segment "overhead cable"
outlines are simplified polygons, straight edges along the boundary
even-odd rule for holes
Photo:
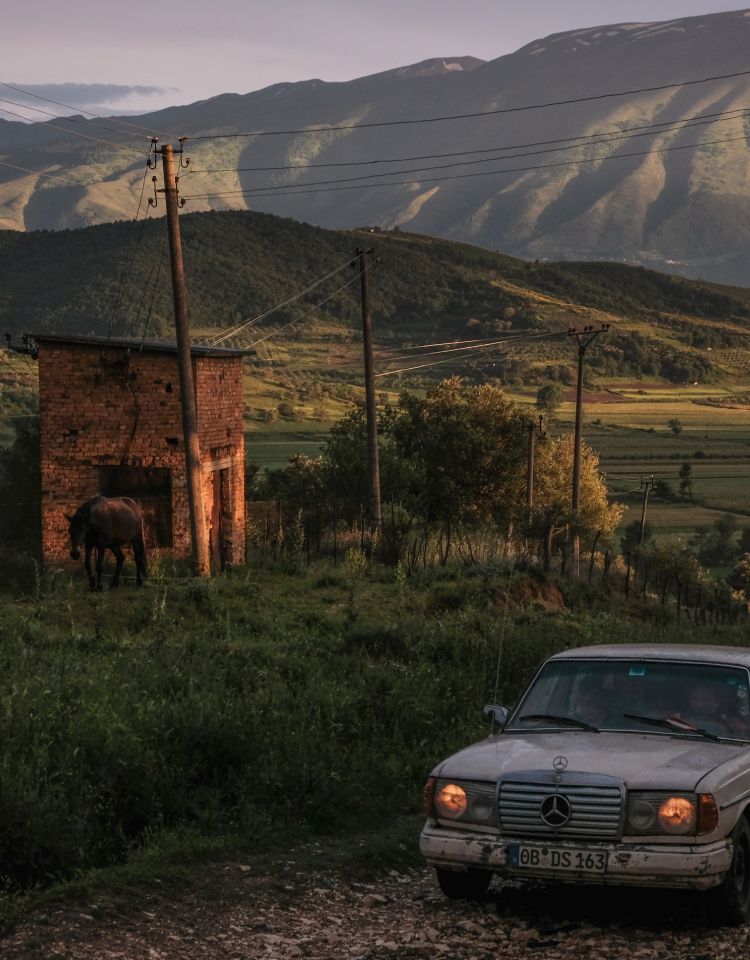
[[[289,327],[305,319],[346,288],[360,279],[362,273],[360,270],[355,276],[339,287],[332,293],[303,314],[299,317],[295,318],[270,332],[265,336],[249,344],[249,349],[278,334]]]
[[[184,199],[209,199],[233,196],[249,196],[260,198],[346,191],[440,182],[523,172],[542,171],[561,167],[574,166],[590,163],[598,163],[672,152],[740,141],[747,142],[747,137],[743,136],[704,141],[686,145],[650,149],[645,151],[632,152],[603,157],[561,161],[489,171],[474,172],[465,174],[454,174],[437,177],[390,181],[381,183],[360,183],[355,186],[330,186],[350,182],[350,178],[327,181],[329,185],[309,189],[304,186],[299,190],[295,185],[284,185],[277,187],[263,187],[237,191],[190,195]]]
[[[254,325],[286,306],[299,299],[306,294],[347,267],[351,262],[351,257],[349,259],[324,276],[316,280],[302,290],[287,298],[259,315],[232,327],[219,336],[210,338],[210,345],[214,346],[236,335],[244,329]]]
[[[78,131],[58,126],[51,122],[44,122],[43,126],[48,129],[53,129],[58,130],[68,135],[84,139],[93,142],[104,144],[119,150],[127,150],[134,151],[136,148],[123,143],[115,143],[111,141],[85,134]],[[28,118],[4,107],[0,107],[0,112],[17,117],[28,122]]]
[[[428,363],[382,372],[375,375],[376,378],[380,378],[426,368],[431,367],[448,362],[452,360],[461,360],[466,359],[468,354],[473,351],[485,351],[509,343],[515,344],[520,342],[524,342],[536,339],[550,339],[556,337],[566,336],[568,334],[561,332],[531,335],[523,338],[502,339],[490,344],[486,344],[475,347],[464,348],[461,357],[446,357],[440,360],[432,361]]]
[[[113,117],[104,117],[99,114],[84,109],[79,106],[72,105],[64,102],[48,98],[34,92],[0,80],[0,86],[2,86],[38,100],[73,110],[82,115],[108,121],[137,130],[147,131],[149,135],[155,132],[151,128],[136,124]],[[172,136],[172,134],[161,134],[165,136]]]
[[[457,167],[471,166],[498,161],[502,161],[577,149],[583,146],[592,146],[612,143],[622,140],[629,140],[638,137],[658,135],[653,131],[619,137],[615,137],[604,140],[595,140],[585,144],[549,148],[501,156],[494,156],[471,160],[464,160],[424,167],[409,168],[379,173],[374,173],[333,180],[311,181],[307,183],[295,183],[277,184],[254,188],[258,190],[279,191],[287,188],[313,186],[380,179],[405,174],[427,172]],[[725,120],[706,121],[690,124],[682,129],[711,123],[728,122]]]
[[[671,121],[664,121],[570,137],[444,153],[360,160],[290,164],[274,166],[259,166],[203,169],[191,167],[191,175],[233,172],[295,172],[300,170],[375,165],[424,160],[441,159],[526,149],[533,147],[547,147],[556,144],[569,144],[569,147],[557,147],[558,151],[631,138],[625,134],[644,135],[669,132],[658,128],[702,125],[745,118],[748,114],[747,109],[739,107],[731,110],[693,116]],[[637,134],[639,130],[647,133]]]
[[[664,84],[585,96],[468,113],[430,117],[420,117],[397,120],[371,121],[333,126],[329,125],[296,129],[268,131],[255,131],[227,134],[212,134],[188,136],[188,140],[206,140],[249,137],[259,137],[285,135],[302,135],[323,132],[329,133],[341,130],[363,129],[431,123],[501,115],[622,97],[742,77],[750,75],[750,69],[726,74]]]
[[[70,123],[79,124],[85,124],[87,128],[96,129],[101,129],[111,133],[133,137],[143,138],[147,135],[141,133],[135,134],[127,131],[119,130],[113,127],[95,123],[91,120],[82,117],[61,115],[32,105],[4,98],[0,98],[0,103],[7,103],[21,108],[25,110],[29,110],[60,120]],[[31,118],[23,118],[28,120],[32,123],[41,123],[44,121],[38,121]],[[19,116],[19,114],[13,114]]]

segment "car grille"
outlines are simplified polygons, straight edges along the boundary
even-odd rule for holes
[[[502,832],[513,836],[579,838],[607,840],[620,836],[624,793],[622,782],[614,778],[581,774],[567,773],[556,781],[555,775],[545,772],[539,773],[531,772],[507,776],[501,782],[499,792],[499,815]],[[569,802],[570,818],[561,826],[551,826],[542,819],[542,803],[556,793]]]

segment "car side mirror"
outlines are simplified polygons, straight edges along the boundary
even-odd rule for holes
[[[493,724],[497,724],[500,728],[504,727],[510,715],[510,710],[504,706],[488,704],[484,708],[483,713]]]

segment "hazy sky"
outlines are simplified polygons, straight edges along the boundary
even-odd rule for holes
[[[532,40],[558,31],[626,21],[652,21],[745,8],[728,0],[186,0],[160,5],[150,0],[3,0],[0,24],[0,79],[20,86],[34,84],[97,84],[95,90],[65,88],[56,98],[81,105],[147,109],[202,99],[226,92],[246,93],[276,82],[318,78],[330,81],[349,79],[433,57],[471,55],[491,60]],[[127,89],[105,89],[102,85],[118,85]]]

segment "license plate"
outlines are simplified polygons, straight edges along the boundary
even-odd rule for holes
[[[511,844],[508,849],[508,865],[514,868],[596,873],[606,872],[608,854],[604,851],[595,851],[571,848],[557,848],[549,846],[535,846],[520,844]]]

